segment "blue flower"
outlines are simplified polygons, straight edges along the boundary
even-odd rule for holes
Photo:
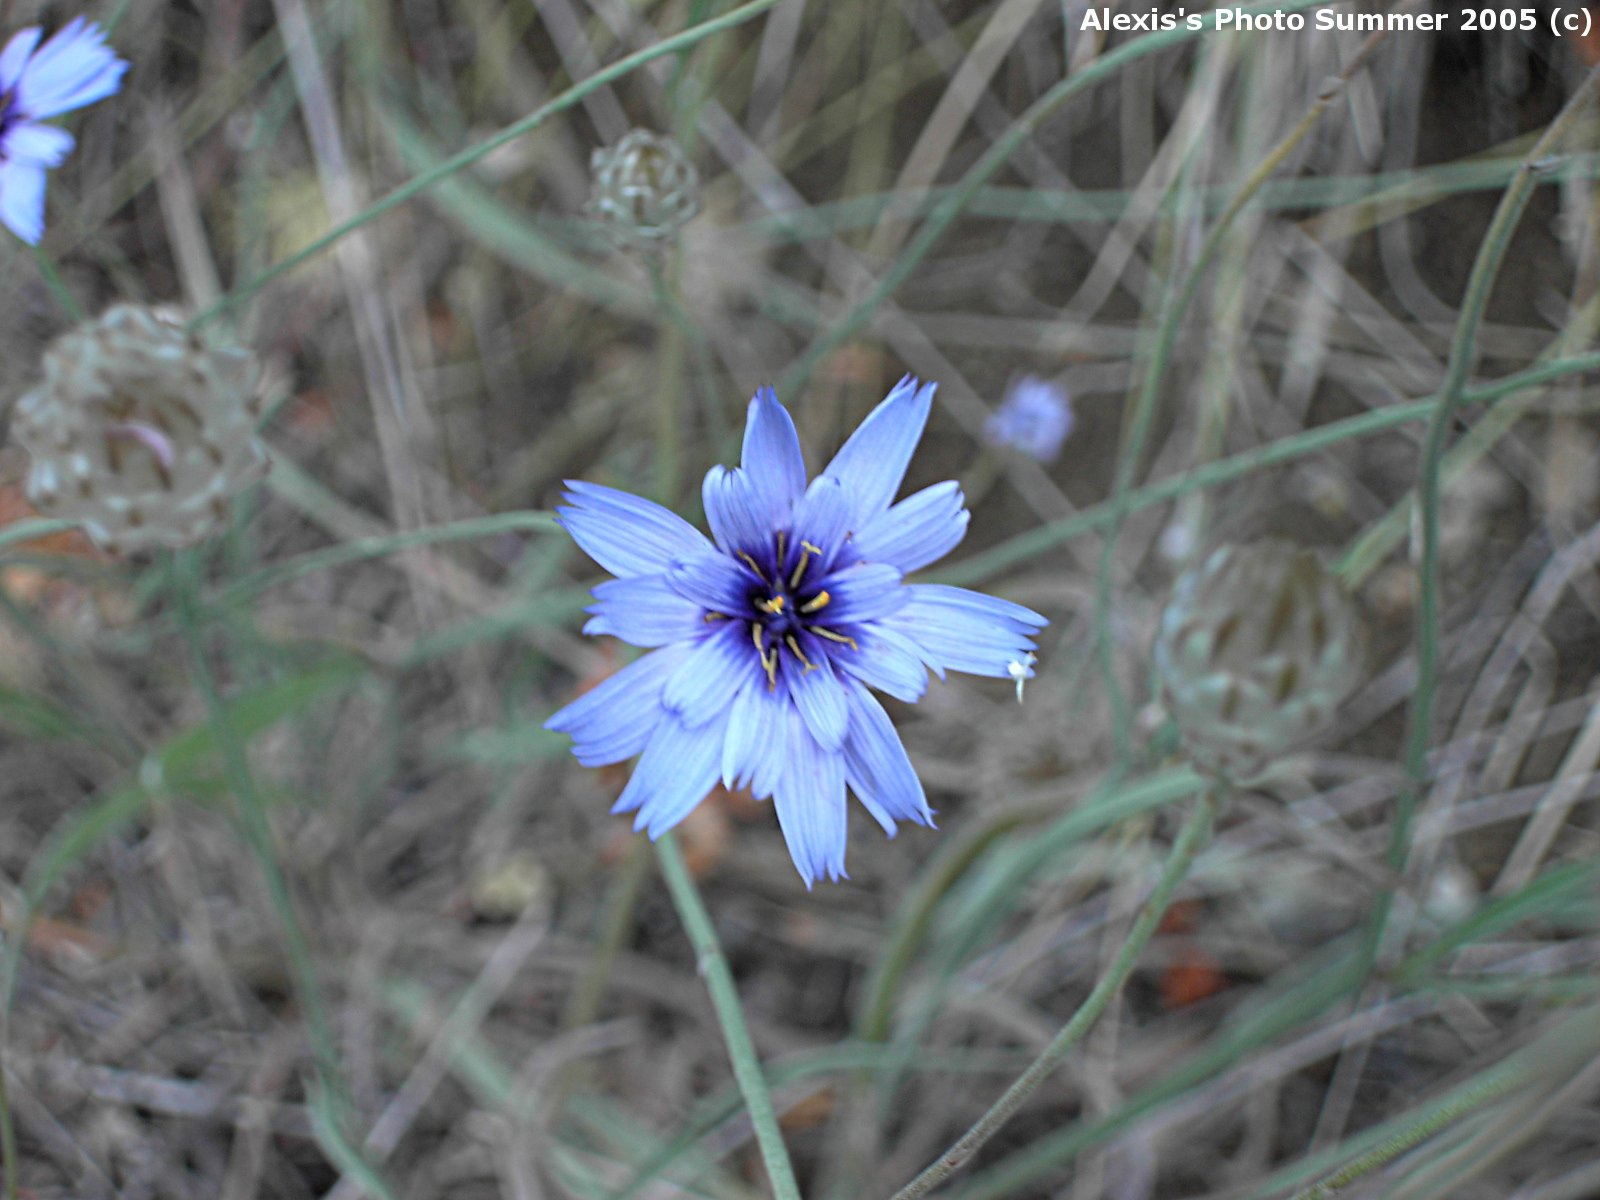
[[[43,235],[45,170],[58,166],[75,145],[71,133],[40,122],[95,102],[116,92],[127,65],[104,45],[104,35],[97,25],[80,17],[69,22],[40,47],[41,28],[26,28],[12,37],[0,53],[0,221],[25,242],[35,245]]]
[[[712,540],[657,504],[599,485],[572,481],[559,519],[582,549],[617,578],[597,586],[585,633],[610,635],[653,651],[551,717],[546,727],[572,736],[578,761],[596,767],[641,756],[613,811],[637,813],[634,825],[654,838],[681,821],[718,781],[772,799],[791,855],[805,883],[844,876],[847,786],[891,837],[899,820],[933,823],[924,792],[889,717],[868,686],[910,703],[922,697],[930,668],[1010,678],[1014,662],[1031,662],[1032,636],[1047,620],[1025,607],[956,587],[906,584],[903,576],[944,556],[962,540],[969,516],[955,482],[940,483],[892,504],[928,417],[934,388],[906,377],[861,425],[810,485],[793,420],[767,387],[750,402],[740,469],[713,468],[702,492]]]
[[[990,415],[985,427],[986,438],[994,444],[1013,447],[1041,462],[1052,462],[1058,457],[1063,443],[1072,430],[1074,419],[1066,391],[1050,382],[1028,375],[1012,384],[999,409]]]

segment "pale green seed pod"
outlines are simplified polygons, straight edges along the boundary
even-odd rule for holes
[[[1365,642],[1359,616],[1348,593],[1311,552],[1280,540],[1222,547],[1180,578],[1161,620],[1154,653],[1165,702],[1198,766],[1239,782],[1256,775],[1274,757],[1313,738],[1329,723],[1337,708],[1362,677]]]
[[[33,459],[26,486],[29,501],[44,515],[79,522],[92,540],[114,554],[161,546],[186,546],[205,538],[228,514],[228,499],[265,475],[267,462],[255,434],[257,363],[246,350],[206,347],[170,312],[124,304],[58,338],[44,353],[42,381],[17,402],[11,429]]]
[[[699,211],[699,173],[674,140],[647,130],[634,129],[613,146],[594,150],[591,156],[592,188],[588,209],[615,236],[638,245],[656,244],[672,237]]]

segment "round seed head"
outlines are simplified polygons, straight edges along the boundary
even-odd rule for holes
[[[699,211],[699,173],[674,140],[647,130],[634,129],[612,147],[597,149],[591,155],[592,188],[588,210],[620,239],[639,245],[658,243],[673,236]]]
[[[124,304],[58,338],[44,353],[42,381],[18,401],[11,428],[33,460],[26,486],[29,501],[44,515],[77,521],[97,544],[117,554],[159,545],[182,546],[200,541],[228,514],[227,499],[264,476],[267,461],[255,435],[255,391],[260,371],[252,355],[239,348],[209,348],[185,331],[179,318],[167,311]]]
[[[1220,548],[1180,578],[1161,620],[1154,653],[1165,702],[1200,768],[1241,782],[1260,772],[1271,758],[1317,735],[1361,677],[1364,639],[1352,599],[1312,552],[1281,541],[1271,540]]]

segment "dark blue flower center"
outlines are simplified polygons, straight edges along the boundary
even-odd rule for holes
[[[0,93],[0,162],[5,162],[8,156],[6,152],[6,138],[11,128],[20,118],[20,114],[16,111],[15,100],[15,88]]]
[[[804,539],[791,546],[787,534],[777,533],[770,553],[761,557],[742,551],[737,555],[753,575],[747,597],[747,611],[737,614],[712,614],[707,618],[725,617],[749,622],[750,635],[771,689],[776,687],[779,669],[816,670],[818,657],[834,646],[859,649],[854,638],[823,625],[833,598],[827,589],[824,569],[830,556],[820,547]]]

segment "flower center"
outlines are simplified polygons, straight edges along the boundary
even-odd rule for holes
[[[749,552],[739,551],[737,556],[756,577],[748,597],[750,635],[772,691],[776,689],[779,666],[787,657],[804,673],[817,669],[817,656],[828,642],[858,650],[857,640],[818,623],[833,599],[812,565],[827,558],[823,549],[803,539],[791,565],[786,533],[780,531],[775,538],[775,552],[765,565]],[[708,612],[706,621],[730,619],[729,614]]]
[[[5,139],[11,127],[16,123],[18,116],[15,110],[15,88],[0,93],[0,162],[6,161],[7,157],[5,145]]]

